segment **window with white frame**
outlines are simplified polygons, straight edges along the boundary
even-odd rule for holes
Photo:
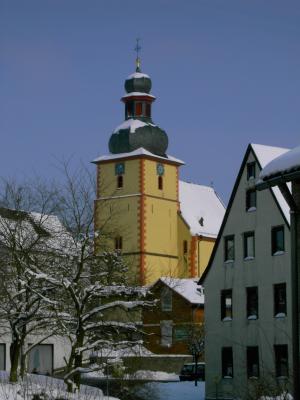
[[[232,320],[233,313],[232,312],[232,291],[231,289],[221,290],[221,320],[224,321],[228,321]]]
[[[248,378],[258,378],[259,376],[259,351],[257,346],[251,346],[247,347],[247,372]]]
[[[171,347],[172,345],[173,324],[173,321],[169,320],[165,320],[160,322],[161,334],[161,346],[166,347]]]
[[[286,285],[285,283],[281,283],[279,284],[275,284],[274,287],[274,315],[276,318],[285,317],[287,312],[286,295]]]
[[[253,319],[258,319],[258,288],[256,287],[248,287],[247,289],[246,287],[247,299],[247,317],[250,321],[250,319],[255,320]]]
[[[222,350],[222,377],[225,378],[233,378],[233,356],[232,347],[223,347]]]
[[[224,237],[224,261],[226,262],[233,261],[235,257],[234,240],[234,235],[229,235]]]
[[[282,226],[276,226],[278,227],[273,227],[271,232],[272,246],[272,255],[276,255],[283,254],[285,249],[284,242],[284,227]]]
[[[276,377],[287,377],[288,375],[288,346],[286,345],[274,345],[275,365],[275,369]]]
[[[164,311],[172,311],[172,291],[171,289],[167,287],[163,287],[161,290],[161,310]]]
[[[255,256],[255,239],[254,232],[245,232],[244,235],[244,259],[246,260],[253,259]]]

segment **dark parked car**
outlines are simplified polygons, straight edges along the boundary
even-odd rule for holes
[[[180,381],[187,381],[200,380],[204,381],[205,379],[205,364],[204,362],[201,362],[197,363],[197,371],[196,368],[196,363],[188,363],[184,364],[180,373],[179,377]]]

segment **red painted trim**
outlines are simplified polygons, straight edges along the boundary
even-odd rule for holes
[[[177,210],[180,211],[179,193],[179,169],[180,168],[176,167],[176,196],[177,206]]]
[[[140,284],[143,285],[145,284],[145,256],[144,251],[145,253],[145,238],[146,240],[145,229],[146,218],[145,213],[145,200],[146,202],[145,193],[145,161],[144,159],[140,159],[140,191],[141,195],[140,200],[140,253],[141,251],[140,258]]]
[[[190,277],[192,278],[196,277],[196,256],[197,242],[197,238],[196,236],[192,236],[191,242],[190,255]]]
[[[155,101],[156,99],[150,96],[144,95],[138,96],[140,95],[133,95],[131,96],[123,97],[122,96],[121,101],[125,103],[132,100],[141,101],[147,101],[151,102],[151,103]]]

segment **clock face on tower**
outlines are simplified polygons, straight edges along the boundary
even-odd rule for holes
[[[118,175],[123,175],[125,172],[125,167],[124,163],[117,163],[115,166],[115,174]]]
[[[159,163],[158,165],[157,163],[157,174],[160,176],[164,175],[164,165]]]

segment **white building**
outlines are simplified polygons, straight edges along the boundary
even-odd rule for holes
[[[287,151],[287,149],[252,144],[248,147],[238,174],[223,222],[208,267],[199,282],[204,285],[206,298],[205,311],[206,338],[205,345],[206,375],[206,399],[245,399],[250,391],[254,391],[258,382],[273,382],[268,387],[277,384],[289,385],[289,376],[292,372],[290,266],[290,223],[289,208],[278,188],[274,188],[260,192],[255,191],[255,183],[262,168],[273,159]]]

